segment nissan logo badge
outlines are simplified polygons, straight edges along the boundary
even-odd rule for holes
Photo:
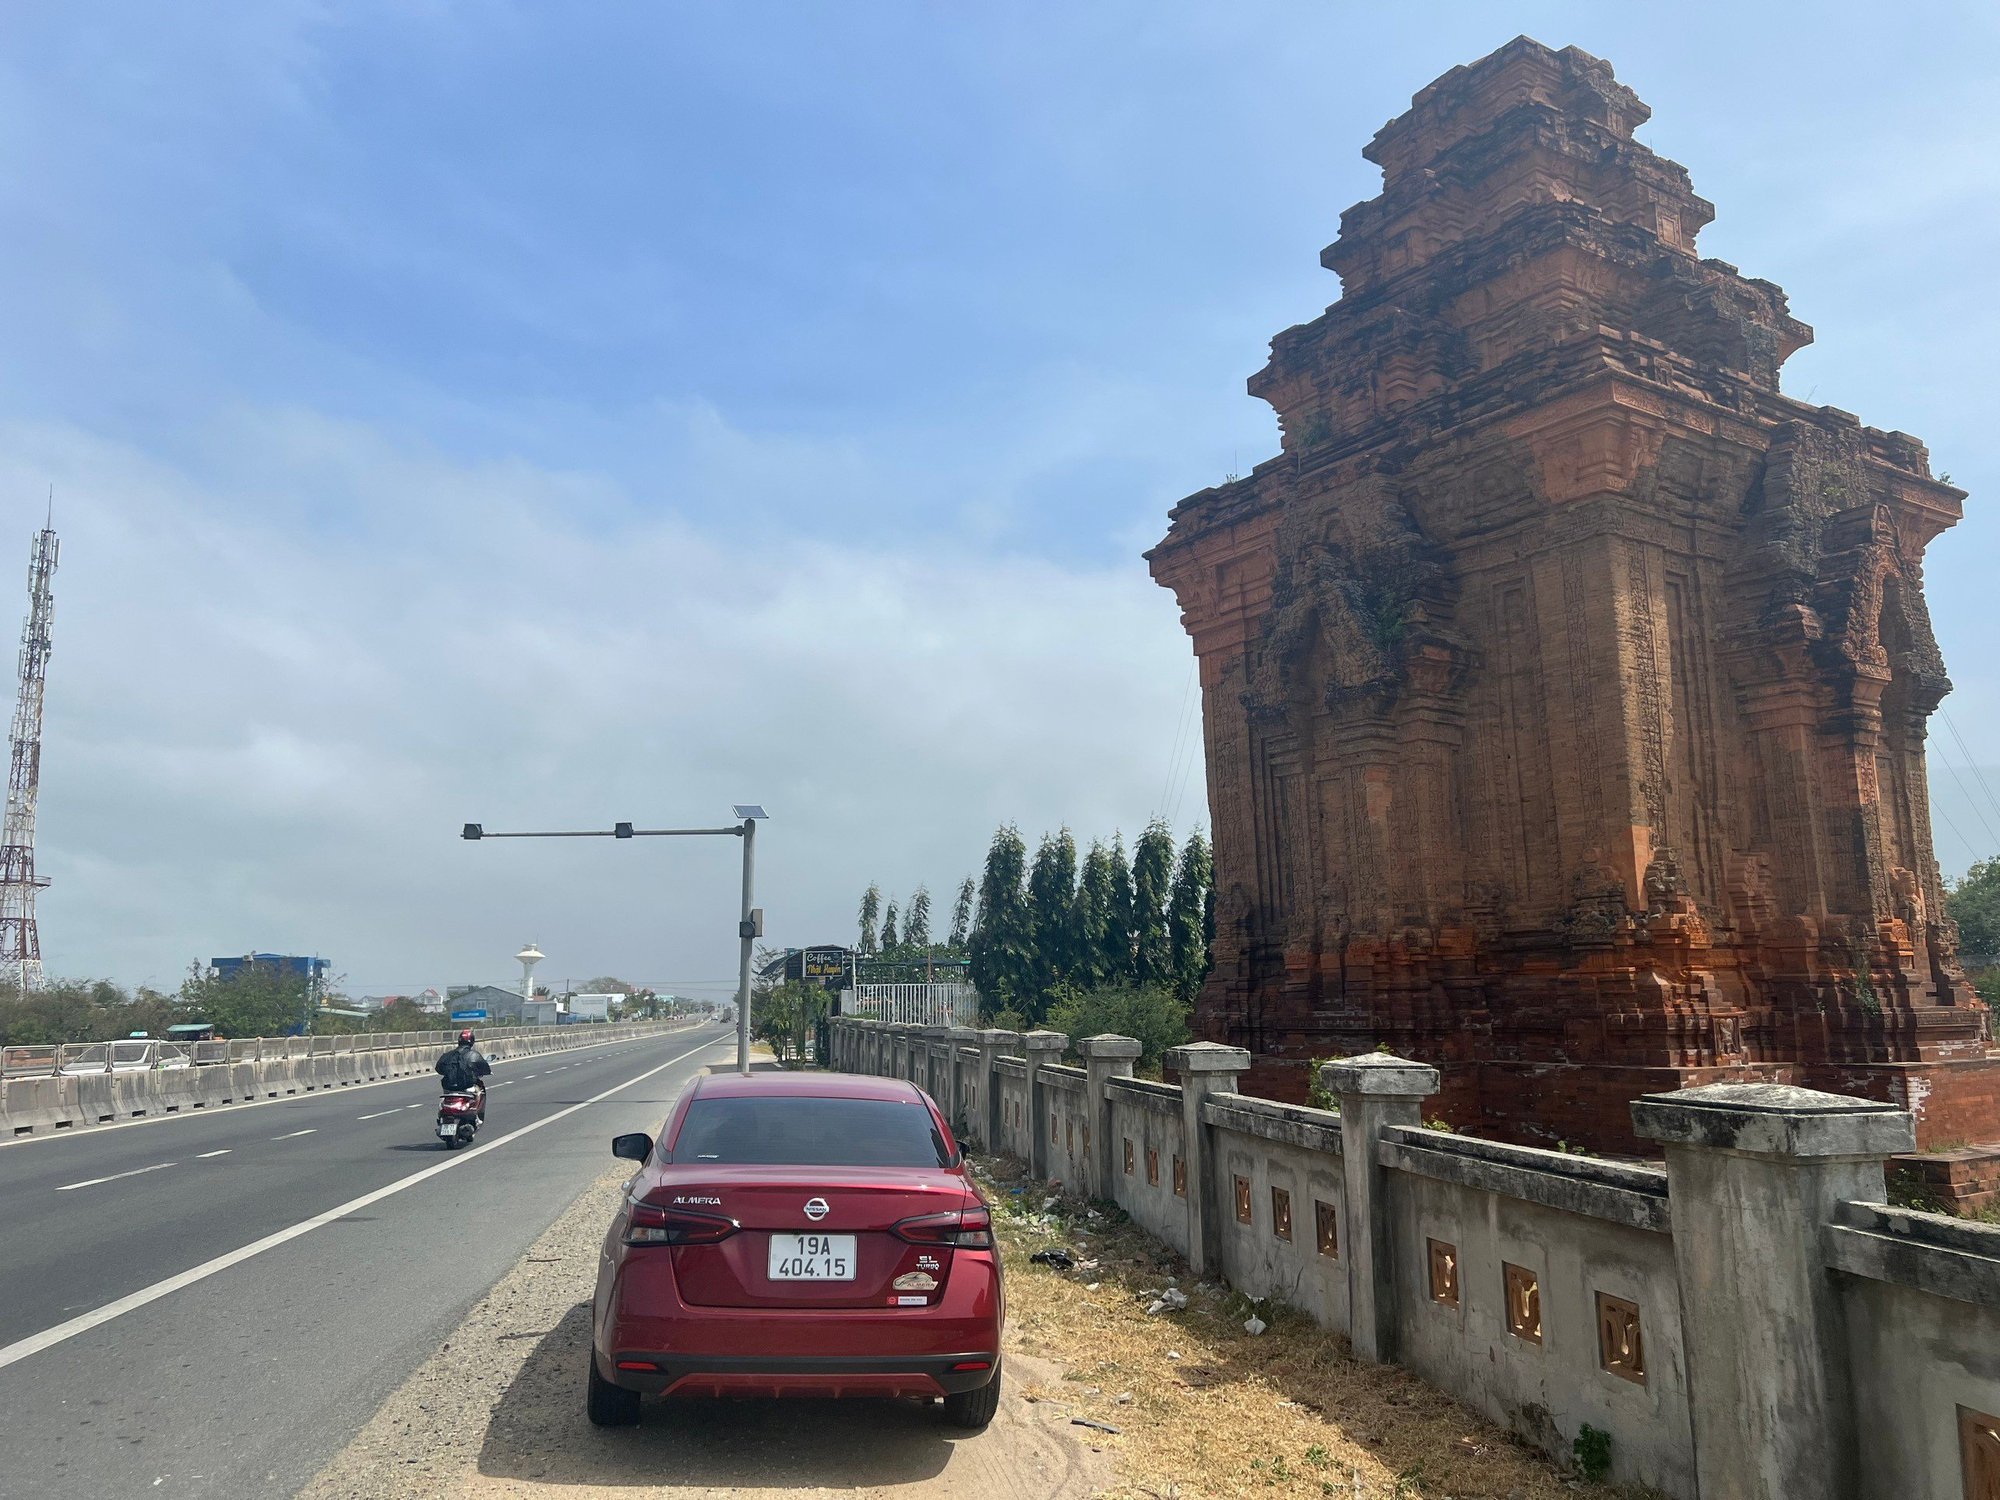
[[[830,1207],[823,1198],[816,1197],[807,1201],[804,1207],[805,1214],[812,1221],[817,1222],[825,1218],[830,1211]]]

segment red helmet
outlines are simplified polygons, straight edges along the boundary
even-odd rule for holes
[[[460,1031],[458,1035],[458,1042],[462,1045],[471,1045],[475,1040],[475,1036],[473,1031],[469,1028]]]

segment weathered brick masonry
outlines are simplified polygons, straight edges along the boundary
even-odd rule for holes
[[[1342,276],[1343,296],[1319,318],[1281,333],[1250,389],[1278,411],[1283,451],[1247,476],[1181,501],[1150,566],[1179,599],[1200,663],[1218,885],[1216,967],[1198,1005],[1201,1034],[1254,1052],[1253,1089],[1299,1099],[1309,1059],[1387,1046],[1444,1069],[1443,1115],[1494,1134],[1632,1149],[1630,1100],[1712,1081],[1779,1081],[1893,1101],[1916,1113],[1921,1140],[2000,1138],[2000,1069],[1982,1043],[1984,1013],[1958,968],[1932,847],[1923,753],[1927,719],[1949,687],[1923,599],[1923,549],[1960,517],[1963,492],[1933,477],[1921,442],[1780,394],[1779,366],[1811,337],[1777,286],[1696,254],[1695,235],[1714,215],[1680,168],[1632,139],[1650,111],[1601,60],[1521,39],[1432,83],[1364,151],[1384,172],[1382,195],[1349,210],[1323,262]]]

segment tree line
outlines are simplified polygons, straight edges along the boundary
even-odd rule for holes
[[[861,956],[903,960],[964,959],[974,915],[975,885],[968,876],[957,891],[945,940],[937,941],[933,934],[933,902],[926,886],[919,885],[901,910],[893,896],[884,901],[879,885],[871,883],[863,895],[859,908],[856,950]]]
[[[1092,840],[1080,858],[1076,839],[1067,827],[1042,835],[1031,860],[1019,827],[1008,823],[994,833],[980,878],[967,877],[959,887],[946,940],[933,942],[931,898],[920,886],[901,910],[872,883],[860,902],[858,948],[863,955],[964,957],[991,1015],[1004,1021],[1041,1025],[1086,994],[1132,991],[1160,997],[1184,1018],[1208,971],[1214,920],[1213,870],[1209,843],[1198,829],[1177,849],[1165,821],[1154,820],[1143,830],[1128,856],[1122,834]]]
[[[1070,992],[1125,987],[1169,993],[1185,1008],[1191,1004],[1208,971],[1213,927],[1213,880],[1210,847],[1199,829],[1177,851],[1166,823],[1155,819],[1141,832],[1128,862],[1122,836],[1093,840],[1079,862],[1076,841],[1067,827],[1042,836],[1031,862],[1018,828],[1008,824],[997,831],[988,852],[967,947],[975,984],[996,1008],[1013,1011],[1038,1024]]]
[[[1990,1007],[2000,1008],[2000,855],[1973,863],[1966,875],[1946,890],[1946,909],[1959,928],[1959,952],[1976,991]],[[1989,1034],[2000,1036],[1992,1015],[1988,1017]]]
[[[52,980],[28,993],[0,993],[0,1045],[42,1046],[115,1040],[137,1033],[159,1038],[172,1023],[208,1021],[222,1038],[278,1036],[295,1030],[308,1020],[316,1034],[350,1034],[437,1030],[449,1023],[404,997],[364,1015],[335,1015],[317,1002],[344,1006],[339,979],[325,981],[316,993],[307,976],[270,963],[250,963],[228,973],[212,972],[197,959],[176,992],[142,986],[130,991],[108,980],[80,981]]]

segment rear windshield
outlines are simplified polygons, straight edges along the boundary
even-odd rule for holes
[[[697,1099],[691,1105],[672,1148],[672,1160],[685,1163],[833,1166],[890,1166],[935,1167],[946,1164],[943,1146],[927,1108],[918,1102],[846,1098],[771,1096]]]

